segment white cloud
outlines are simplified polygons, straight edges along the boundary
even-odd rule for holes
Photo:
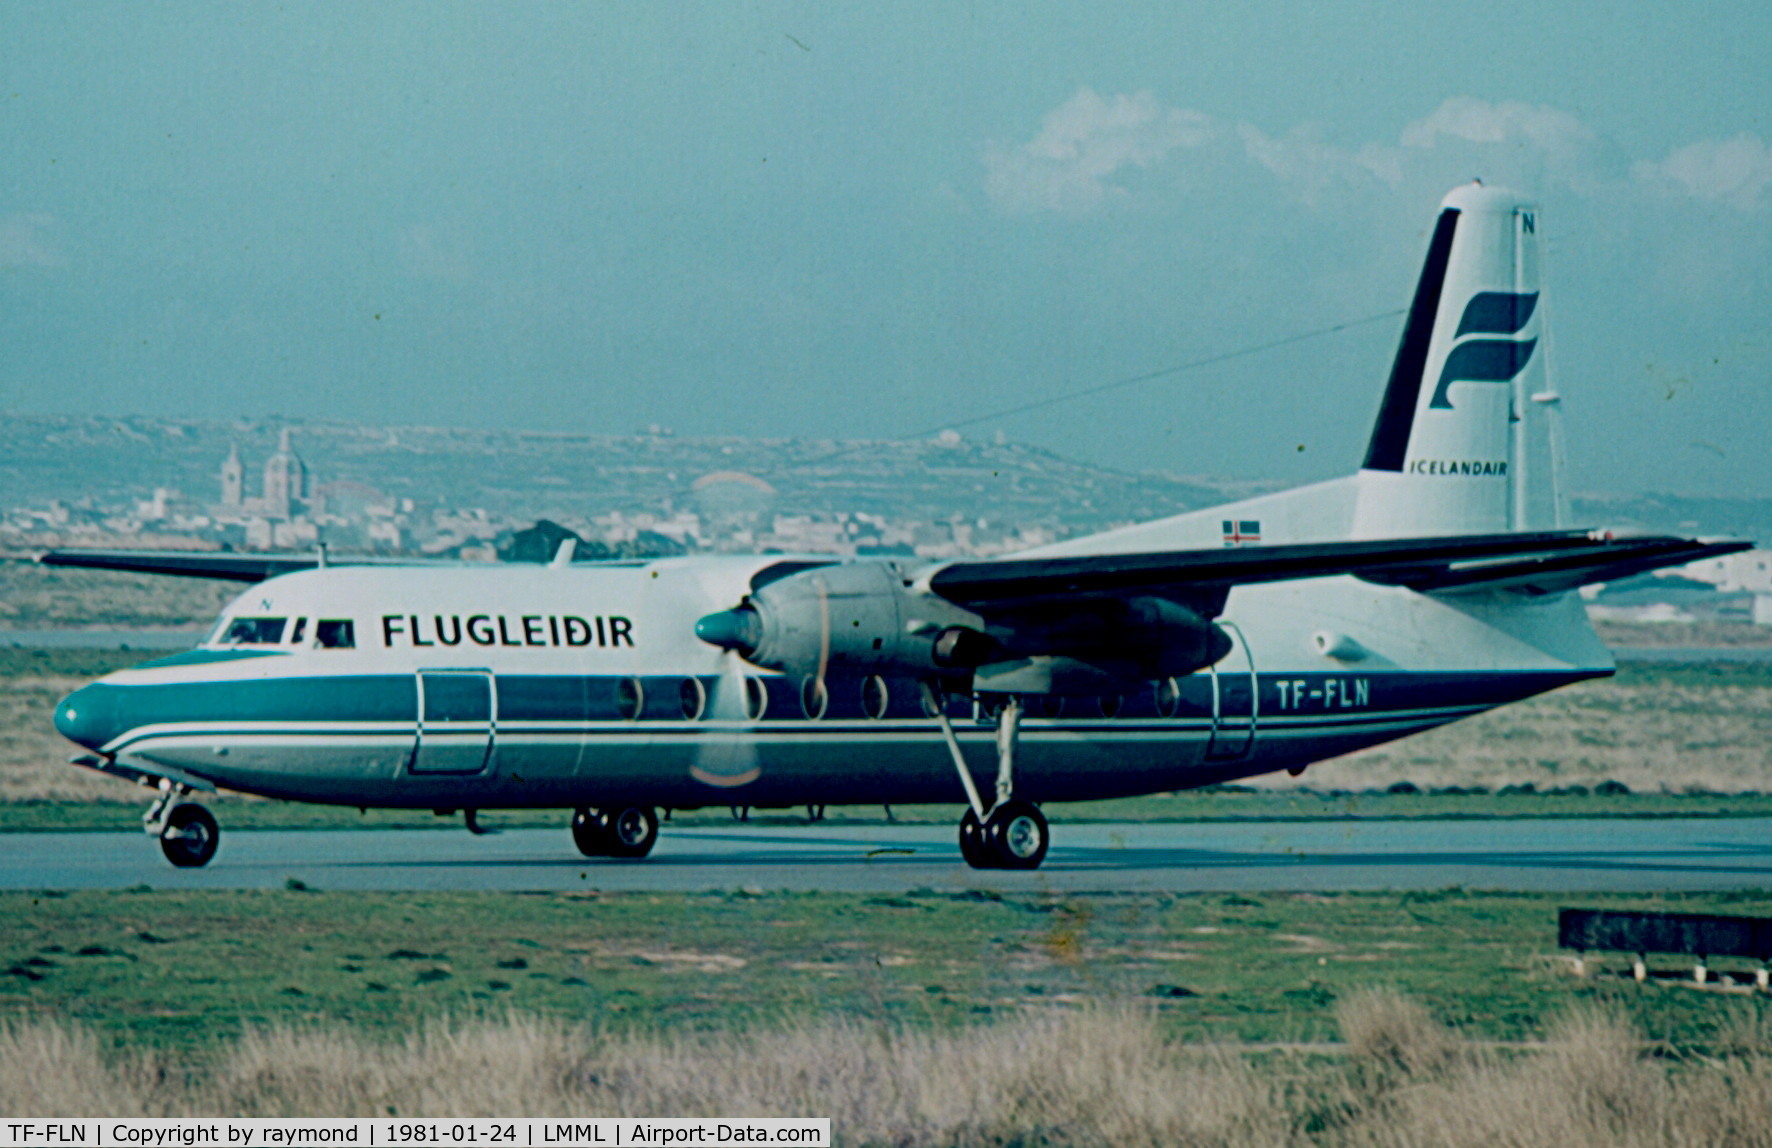
[[[1548,180],[1587,191],[1613,180],[1624,168],[1611,147],[1574,115],[1548,106],[1453,97],[1402,131],[1399,142],[1368,142],[1345,146],[1327,141],[1321,125],[1306,123],[1272,134],[1250,123],[1232,125],[1201,112],[1165,106],[1149,92],[1103,96],[1085,86],[1046,116],[1037,135],[1022,145],[987,149],[987,192],[995,205],[1013,212],[1054,211],[1081,215],[1130,194],[1127,176],[1174,159],[1174,152],[1199,150],[1220,139],[1241,144],[1240,153],[1218,149],[1195,161],[1216,179],[1241,180],[1252,169],[1265,173],[1307,204],[1319,206],[1339,192],[1403,191],[1459,182],[1477,173],[1535,190]]]
[[[1454,96],[1403,129],[1395,143],[1371,142],[1349,146],[1328,142],[1320,125],[1305,123],[1272,135],[1248,122],[1234,125],[1197,111],[1166,106],[1149,92],[1103,96],[1085,86],[1045,117],[1039,131],[1024,144],[987,149],[987,191],[993,203],[1006,211],[1084,214],[1130,194],[1130,176],[1190,153],[1192,169],[1212,180],[1238,181],[1261,171],[1313,208],[1339,193],[1391,192],[1415,198],[1477,176],[1539,195],[1566,188],[1585,198],[1627,195],[1648,187],[1750,211],[1763,203],[1772,184],[1772,147],[1753,134],[1696,142],[1669,152],[1664,160],[1631,162],[1621,149],[1568,111],[1545,105]]]
[[[0,217],[0,268],[31,267],[52,267],[61,265],[65,260],[45,233],[56,223],[54,217],[46,213],[16,213]]]
[[[1404,128],[1400,142],[1407,148],[1433,148],[1442,136],[1477,144],[1528,143],[1549,153],[1566,155],[1586,150],[1596,139],[1595,133],[1573,115],[1554,108],[1515,101],[1492,103],[1470,97],[1452,97],[1444,101],[1432,114]]]
[[[1078,213],[1090,211],[1127,191],[1114,180],[1129,169],[1147,169],[1177,149],[1199,147],[1214,138],[1219,130],[1211,117],[1196,111],[1164,107],[1148,92],[1104,98],[1086,86],[1046,116],[1039,133],[1028,143],[1012,148],[992,147],[986,154],[988,194],[997,205],[1013,211],[1050,210]]]
[[[1441,177],[1456,175],[1461,179],[1480,175],[1490,180],[1518,185],[1523,190],[1542,194],[1559,185],[1585,195],[1598,194],[1623,183],[1628,164],[1620,149],[1574,115],[1558,108],[1515,101],[1490,102],[1463,95],[1445,99],[1431,114],[1406,126],[1399,137],[1409,168]]]
[[[1283,137],[1269,136],[1246,122],[1237,128],[1249,158],[1283,181],[1298,186],[1306,202],[1315,203],[1329,187],[1340,184],[1358,187],[1376,180],[1390,187],[1400,184],[1403,177],[1402,159],[1396,149],[1368,143],[1357,149],[1347,149],[1324,142],[1315,126],[1307,125],[1296,128]]]
[[[1757,207],[1767,186],[1772,185],[1772,149],[1755,135],[1743,133],[1727,140],[1703,140],[1675,150],[1661,162],[1643,161],[1634,166],[1632,173],[1648,184],[1676,188],[1698,199],[1726,204],[1745,211]]]

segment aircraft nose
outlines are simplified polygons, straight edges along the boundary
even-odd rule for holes
[[[96,683],[77,690],[62,700],[55,710],[53,719],[57,730],[67,739],[89,749],[99,749],[115,736],[116,714],[114,690]]]

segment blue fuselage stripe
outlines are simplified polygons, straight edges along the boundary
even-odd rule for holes
[[[1211,678],[1199,674],[1180,682],[1179,698],[1165,706],[1153,686],[1121,698],[1115,717],[1102,717],[1096,699],[1068,699],[1060,714],[1027,718],[1029,735],[1122,736],[1135,733],[1174,734],[1253,722],[1263,735],[1452,719],[1596,675],[1579,671],[1439,672],[1261,674],[1253,708],[1245,675],[1220,677],[1220,712],[1214,720]],[[84,743],[113,752],[143,737],[248,734],[255,736],[387,736],[416,728],[417,690],[411,675],[275,677],[242,681],[137,684],[97,683],[79,691]],[[643,707],[638,715],[623,712],[622,678],[610,676],[516,675],[496,678],[496,735],[502,738],[575,736],[592,742],[604,736],[696,737],[709,726],[684,717],[680,676],[640,678]],[[755,728],[758,733],[854,737],[924,736],[933,725],[922,711],[913,682],[889,682],[890,706],[881,721],[862,714],[860,683],[832,680],[826,712],[819,720],[804,716],[797,682],[780,677],[764,679],[770,700]],[[955,698],[948,711],[965,729],[974,717],[971,699]],[[715,679],[702,678],[704,691],[718,688]],[[1241,690],[1225,690],[1226,681],[1239,681]]]

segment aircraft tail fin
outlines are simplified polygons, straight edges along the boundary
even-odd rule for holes
[[[1442,203],[1362,468],[1355,517],[1355,537],[1545,530],[1564,526],[1557,488],[1557,400],[1547,381],[1535,206],[1512,192],[1473,184],[1454,189]]]

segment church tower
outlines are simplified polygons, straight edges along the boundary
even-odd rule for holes
[[[236,443],[230,445],[230,453],[222,465],[220,474],[221,492],[221,502],[224,507],[239,508],[243,501],[243,466]]]
[[[264,500],[267,516],[274,518],[288,519],[301,510],[308,496],[308,477],[305,465],[292,449],[290,429],[284,428],[281,433],[279,449],[266,463],[264,474]]]

